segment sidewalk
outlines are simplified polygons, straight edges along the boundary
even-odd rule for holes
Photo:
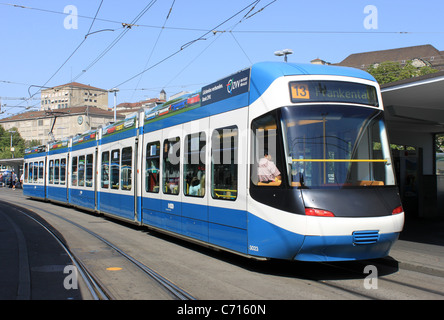
[[[444,219],[422,218],[414,218],[406,217],[406,223],[398,241],[395,244],[390,252],[390,256],[397,261],[400,269],[404,269],[421,272],[433,275],[444,277]]]

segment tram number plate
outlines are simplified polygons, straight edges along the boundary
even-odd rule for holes
[[[307,84],[299,83],[291,83],[291,95],[293,99],[310,99],[310,96],[309,87]]]

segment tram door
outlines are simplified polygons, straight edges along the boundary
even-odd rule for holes
[[[141,179],[143,180],[141,190],[142,198],[141,205],[142,223],[153,226],[163,228],[165,223],[163,217],[161,209],[161,154],[163,138],[161,129],[157,131],[148,133],[143,135],[142,157],[140,158],[142,170]]]
[[[208,191],[209,181],[208,171],[209,165],[209,118],[201,119],[183,124],[182,147],[181,151],[182,171],[181,187],[182,189],[182,234],[207,242],[208,242],[209,231],[208,212],[208,199],[210,195]]]
[[[162,213],[164,228],[171,231],[181,233],[182,195],[182,187],[180,182],[182,174],[181,165],[182,161],[182,125],[178,125],[162,130],[162,137],[160,141],[160,159],[161,159],[159,183],[160,193],[160,209]]]
[[[246,253],[247,247],[247,203],[246,198],[248,165],[247,160],[247,122],[248,108],[243,108],[210,117],[209,141],[211,150],[207,173],[210,181],[208,192],[209,242]]]

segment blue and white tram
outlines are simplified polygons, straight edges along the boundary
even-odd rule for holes
[[[283,63],[259,63],[204,87],[193,98],[193,103],[184,103],[182,108],[170,109],[168,113],[144,110],[124,120],[98,130],[91,141],[78,144],[73,140],[67,157],[72,169],[67,183],[68,203],[139,224],[212,247],[259,259],[271,258],[310,261],[333,261],[367,259],[387,256],[403,227],[404,214],[395,182],[379,85],[367,72],[349,68]],[[32,196],[32,179],[25,179],[24,193]],[[35,163],[30,153],[24,163]],[[51,161],[52,157],[43,155],[42,161]],[[84,185],[72,183],[81,177]]]

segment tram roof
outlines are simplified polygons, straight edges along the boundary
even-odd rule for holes
[[[327,65],[303,64],[276,62],[262,62],[254,64],[251,68],[250,97],[251,102],[256,100],[262,93],[266,91],[273,81],[279,77],[295,75],[322,75],[343,76],[363,79],[376,82],[375,78],[368,73],[362,70],[348,67],[344,67]]]
[[[367,72],[355,68],[338,66],[326,65],[304,64],[293,63],[273,62],[262,62],[252,65],[252,72],[267,74],[276,78],[283,76],[298,75],[333,75],[360,78],[376,82],[375,78]]]

